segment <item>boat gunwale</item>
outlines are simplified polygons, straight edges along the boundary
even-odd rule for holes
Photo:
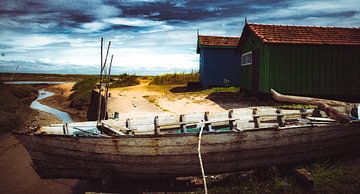
[[[16,136],[22,136],[27,135],[31,136],[44,137],[48,136],[51,137],[63,137],[72,138],[105,139],[112,139],[135,138],[162,138],[175,137],[198,136],[200,132],[182,133],[175,134],[173,133],[161,133],[156,135],[154,134],[137,134],[133,135],[113,136],[80,136],[65,134],[57,134],[39,133],[23,131],[21,132],[12,132]],[[237,130],[221,131],[214,131],[212,132],[204,131],[203,136],[218,134],[234,133],[239,133],[257,131],[270,131],[268,130],[276,131],[280,131],[297,128],[303,128],[326,127],[344,127],[350,125],[360,125],[360,122],[351,122],[347,124],[334,123],[322,124],[309,124],[289,126],[284,127],[274,126],[263,127],[246,129],[241,129],[237,128]]]

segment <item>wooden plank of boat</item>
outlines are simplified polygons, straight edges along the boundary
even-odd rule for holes
[[[235,123],[242,123],[238,126],[244,128],[249,128],[251,125],[241,122],[244,119],[240,117],[245,113],[237,110],[232,110],[232,119],[229,119],[229,112],[207,113],[195,113],[184,115],[180,115],[158,116],[158,124],[161,129],[165,130],[170,129],[177,128],[177,126],[184,127],[195,127],[199,128],[201,124],[205,124],[207,126],[211,125],[216,126],[227,125],[231,121]],[[101,122],[105,124],[111,126],[116,129],[120,131],[124,131],[133,130],[135,134],[149,134],[154,133],[154,120],[149,118],[145,119],[141,118],[133,118],[127,120],[132,124],[130,129],[126,126],[127,124],[122,120],[106,120]],[[273,124],[263,124],[267,127],[273,126]],[[292,114],[290,115],[300,115],[300,113]],[[235,127],[234,129],[239,129]]]
[[[86,121],[82,122],[78,122],[68,123],[68,126],[71,127],[76,127],[91,126],[96,126],[97,122],[95,121]],[[51,127],[61,127],[65,124],[50,124]]]
[[[197,145],[197,134],[173,134],[154,136],[150,135],[113,137],[105,138],[85,137],[77,138],[69,136],[53,135],[23,135],[17,136],[24,144],[33,158],[37,160],[37,167],[44,173],[43,177],[65,176],[63,172],[67,175],[74,177],[108,168],[112,169],[121,176],[136,178],[147,177],[158,177],[186,175],[193,175],[199,173],[196,145]],[[238,132],[213,133],[209,132],[204,134],[202,148],[205,168],[210,173],[216,173],[275,165],[290,162],[296,162],[353,150],[359,148],[360,132],[358,124],[351,124],[346,126],[334,124],[322,127],[316,127],[268,128]],[[71,173],[63,166],[65,162],[75,172]],[[59,173],[50,169],[57,169]]]
[[[328,122],[336,122],[336,120],[328,118],[320,117],[307,117],[307,119],[311,120],[309,121],[313,121]]]

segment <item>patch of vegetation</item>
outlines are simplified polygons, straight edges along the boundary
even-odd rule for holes
[[[88,107],[90,103],[91,98],[91,94],[92,90],[96,87],[96,83],[98,82],[98,77],[96,76],[90,76],[92,77],[85,78],[74,85],[71,91],[73,91],[73,92],[69,97],[70,102],[71,100],[70,107],[77,108],[78,110],[82,110]]]
[[[30,73],[16,73],[13,78],[13,81],[37,81],[41,80],[42,81],[79,81],[79,80],[93,76],[94,75],[76,74],[46,74],[38,73],[40,74]],[[9,81],[11,78],[12,77],[12,73],[0,73],[0,80],[5,81]]]
[[[360,159],[350,159],[346,158],[346,159],[334,162],[329,161],[325,160],[325,161],[318,162],[310,166],[310,170],[315,180],[315,191],[319,193],[360,193]]]
[[[226,92],[239,92],[240,90],[239,88],[235,87],[216,87],[208,89],[207,89],[200,92],[207,93],[211,93]]]
[[[138,77],[136,75],[122,74],[123,75],[115,76],[111,79],[113,80],[110,86],[110,88],[114,88],[121,87],[132,86],[137,85],[141,82],[138,79]]]
[[[156,96],[152,96],[147,95],[143,96],[143,97],[151,103],[153,104],[162,110],[166,112],[168,112],[170,111],[160,106],[157,100]]]
[[[283,176],[277,168],[271,168],[267,170],[259,170],[237,173],[230,174],[225,176],[219,180],[209,180],[208,187],[209,193],[229,194],[238,193],[247,193],[251,194],[256,193],[301,193],[301,189],[296,183],[294,177],[290,176]],[[204,191],[202,190],[195,192],[197,193],[201,193]]]
[[[166,74],[153,77],[152,82],[151,80],[150,84],[159,85],[172,85],[181,84],[185,84],[188,82],[195,81],[199,81],[199,72],[192,72],[190,73],[182,73]]]
[[[298,110],[302,108],[311,109],[317,108],[317,106],[313,105],[296,104],[295,104],[284,104],[280,105],[274,106],[274,108],[278,108],[288,110]]]
[[[237,193],[355,193],[359,193],[360,189],[360,158],[348,157],[334,161],[326,160],[318,160],[317,162],[303,166],[310,171],[315,181],[313,188],[305,188],[298,183],[291,171],[292,167],[286,171],[281,171],[274,167],[264,170],[257,170],[238,173],[234,173],[224,176],[217,180],[208,179],[208,185],[209,193],[230,193],[228,194]],[[203,193],[202,189],[195,193]]]
[[[0,83],[0,92],[1,90],[0,97],[0,132],[5,132],[17,129],[22,126],[25,122],[29,115],[32,110],[29,106],[31,102],[35,99],[38,93],[36,89],[30,86],[24,85],[7,85]]]

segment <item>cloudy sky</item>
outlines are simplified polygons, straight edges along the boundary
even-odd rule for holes
[[[240,36],[244,23],[244,17],[248,17],[248,22],[272,24],[309,25],[360,27],[360,0],[325,0],[321,1],[293,0],[178,0],[171,1],[161,0],[17,0],[0,0],[0,72],[12,72],[20,65],[18,72],[56,73],[98,73],[100,60],[100,37],[104,37],[106,41],[112,40],[111,54],[114,54],[114,73],[128,72],[140,75],[147,74],[157,74],[196,70],[198,66],[199,57],[196,53],[196,29],[200,29],[200,34],[209,35],[232,36]]]

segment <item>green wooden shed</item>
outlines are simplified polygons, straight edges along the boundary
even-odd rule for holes
[[[270,93],[271,88],[283,93],[299,95],[322,96],[360,96],[360,28],[321,27],[307,26],[295,26],[254,24],[246,23],[243,30],[239,43],[238,50],[241,55],[240,88],[257,93]]]

